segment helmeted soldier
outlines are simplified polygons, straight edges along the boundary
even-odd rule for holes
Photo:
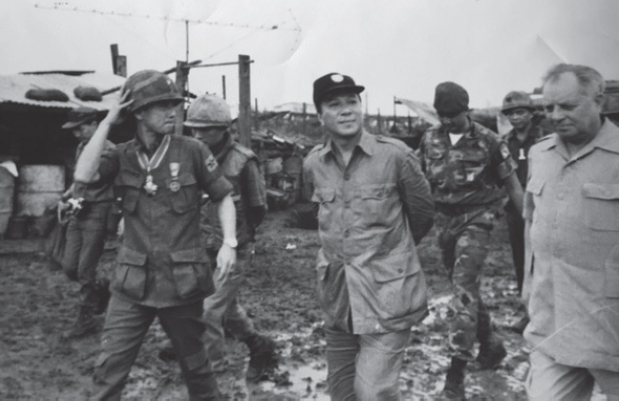
[[[194,137],[206,144],[212,151],[224,175],[233,185],[233,199],[235,204],[237,225],[236,236],[238,241],[236,262],[226,277],[215,282],[216,292],[204,300],[204,313],[206,325],[205,335],[205,346],[212,363],[214,371],[224,371],[226,366],[224,330],[246,344],[250,351],[250,360],[246,376],[249,381],[258,381],[274,360],[275,343],[269,338],[259,334],[237,299],[238,292],[245,279],[245,272],[250,266],[254,251],[254,237],[256,229],[261,223],[267,210],[265,182],[258,159],[254,152],[234,140],[228,128],[232,121],[229,107],[224,100],[214,95],[207,95],[198,98],[190,105],[184,125],[190,128]],[[202,210],[201,229],[208,257],[213,261],[223,240],[221,226],[217,217],[216,203],[207,198],[203,203]]]
[[[516,166],[505,143],[501,142],[495,133],[470,119],[468,115],[469,96],[464,88],[454,82],[443,82],[436,87],[434,106],[442,124],[430,128],[425,132],[420,145],[420,155],[423,168],[431,186],[437,212],[436,223],[445,266],[453,286],[453,292],[450,302],[449,345],[453,353],[442,397],[449,399],[464,399],[464,373],[467,362],[475,360],[472,353],[476,338],[481,343],[477,360],[482,368],[495,367],[507,355],[501,339],[492,332],[490,316],[481,299],[479,284],[495,215],[504,195],[499,186],[504,185],[517,209],[522,210],[522,189],[515,175]]]
[[[173,134],[176,122],[175,108],[183,100],[173,82],[164,74],[151,70],[143,70],[130,76],[123,87],[121,100],[110,111],[84,149],[76,167],[75,180],[79,182],[114,182],[122,199],[124,234],[111,287],[112,295],[106,317],[102,341],[102,352],[95,366],[96,399],[119,399],[124,383],[150,325],[156,316],[172,343],[188,388],[190,399],[215,400],[221,397],[202,342],[203,324],[203,299],[214,291],[212,275],[199,232],[199,198],[202,190],[217,204],[224,238],[216,260],[218,274],[225,276],[235,261],[235,213],[231,194],[232,186],[224,177],[215,158],[206,146],[194,139]],[[120,121],[125,109],[135,121],[136,138],[117,146],[114,151],[104,152],[104,144],[111,127]]]
[[[517,165],[516,174],[523,190],[526,186],[528,171],[528,157],[529,149],[540,139],[545,135],[541,126],[535,122],[534,117],[535,107],[531,98],[526,92],[518,91],[512,91],[505,96],[501,111],[509,120],[513,128],[506,135],[505,140],[513,159]],[[524,241],[524,221],[522,215],[510,200],[505,207],[506,216],[514,266],[516,275],[518,292],[521,296],[523,283],[525,258]],[[524,316],[511,328],[521,334],[529,321],[526,311]]]

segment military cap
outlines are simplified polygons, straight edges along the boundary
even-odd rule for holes
[[[355,81],[349,76],[336,73],[329,73],[315,80],[313,86],[313,98],[314,104],[318,107],[319,103],[323,100],[326,95],[337,92],[352,92],[358,94],[364,91],[364,86],[356,85]]]
[[[453,82],[447,81],[437,85],[435,92],[434,107],[437,113],[448,116],[454,116],[464,111],[469,110],[468,104],[469,102],[469,96],[467,91],[461,86]]]

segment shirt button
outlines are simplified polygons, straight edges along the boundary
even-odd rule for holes
[[[344,238],[348,238],[350,233],[349,234],[349,230],[345,230],[343,234]]]
[[[346,181],[350,180],[350,175],[349,173],[345,173],[344,176],[344,180]]]

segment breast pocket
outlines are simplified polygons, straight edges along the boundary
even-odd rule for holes
[[[453,171],[455,183],[462,186],[479,186],[480,182],[479,177],[488,164],[488,160],[483,154],[465,154],[457,161],[458,167]]]
[[[171,253],[173,279],[178,296],[182,299],[187,298],[198,294],[200,290],[209,293],[212,291],[212,281],[209,269],[208,269],[206,252],[200,248],[181,250]]]
[[[331,220],[334,216],[333,217],[334,209],[334,204],[336,195],[335,188],[321,187],[315,188],[311,198],[312,202],[319,203],[318,219],[320,230],[326,230],[329,228]]]
[[[585,199],[584,204],[583,202],[585,222],[587,226],[594,230],[609,231],[619,231],[619,184],[609,183],[584,183],[582,193]]]
[[[396,189],[396,184],[390,183],[388,184],[373,184],[361,186],[359,190],[360,194],[359,198],[360,202],[355,206],[365,226],[382,225],[392,209],[394,200],[393,193]]]
[[[189,173],[185,173],[180,175],[175,179],[170,178],[165,180],[168,190],[171,208],[178,214],[183,214],[197,208],[199,204],[197,181],[193,175]]]
[[[118,265],[115,277],[114,288],[133,299],[140,300],[144,298],[147,278],[147,272],[146,267],[147,255],[123,246],[119,252],[117,259]]]
[[[138,201],[141,189],[144,183],[144,177],[141,175],[128,170],[124,170],[119,173],[115,183],[116,191],[122,199],[122,209],[124,213],[131,214],[135,211]]]

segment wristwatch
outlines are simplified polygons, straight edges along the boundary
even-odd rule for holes
[[[236,238],[232,239],[224,239],[223,243],[233,249],[236,249],[238,245],[238,242]]]

